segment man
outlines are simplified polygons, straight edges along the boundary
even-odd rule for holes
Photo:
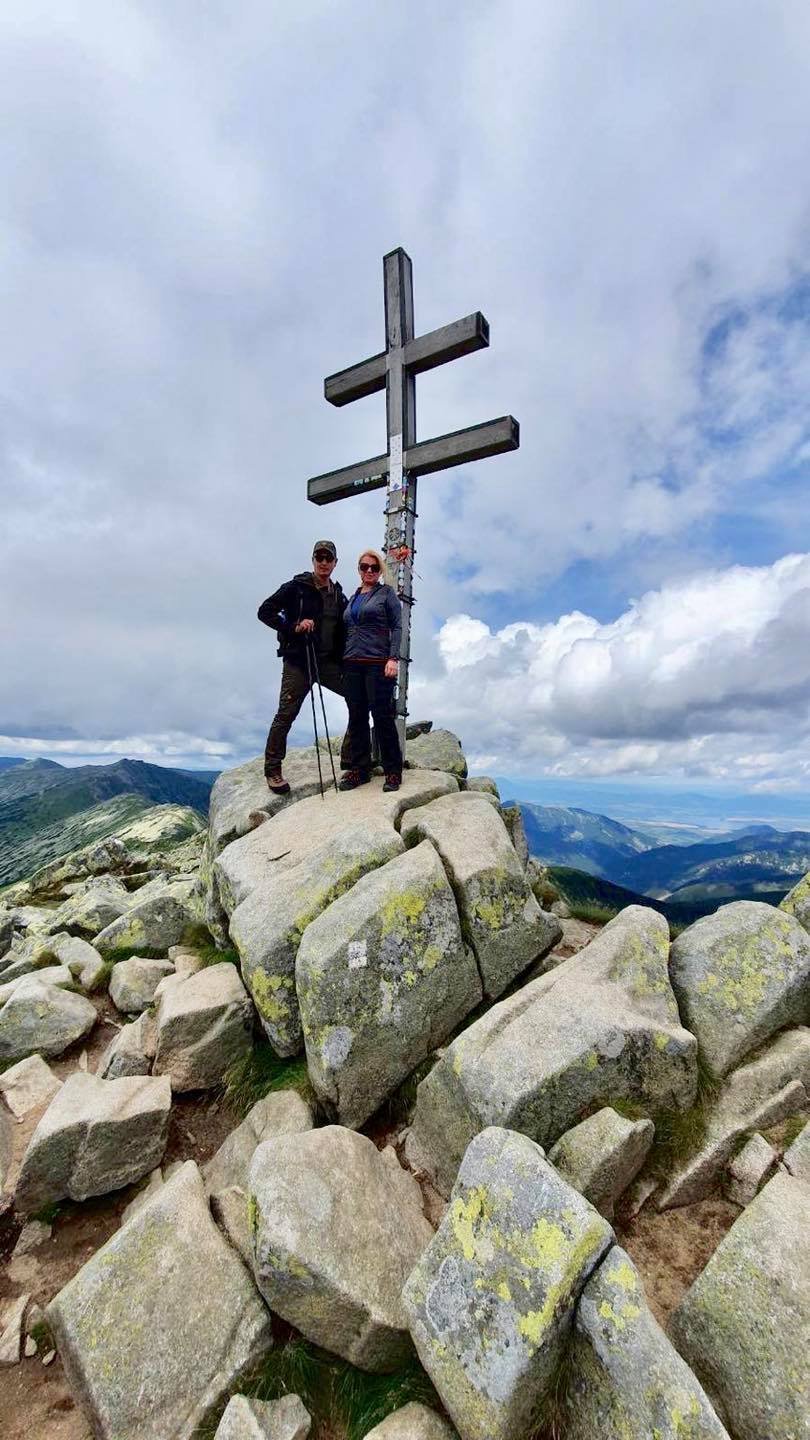
[[[279,639],[278,654],[283,661],[279,706],[268,735],[265,750],[265,774],[269,789],[276,794],[289,794],[290,788],[282,773],[288,733],[310,689],[310,677],[315,681],[314,652],[321,684],[340,696],[344,694],[342,663],[344,636],[343,616],[346,598],[339,583],[331,578],[337,562],[336,547],[330,539],[316,542],[313,551],[313,570],[297,574],[261,604],[257,618],[277,632]]]

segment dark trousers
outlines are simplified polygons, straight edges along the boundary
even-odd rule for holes
[[[304,655],[301,667],[289,660],[284,659],[278,709],[270,728],[265,747],[264,771],[266,775],[281,768],[286,752],[287,736],[309,692],[310,684]],[[345,694],[343,673],[337,662],[329,658],[318,658],[318,669],[321,685],[343,698]],[[348,730],[344,736],[341,754],[341,764],[343,768],[350,768]],[[316,695],[316,713],[319,713],[319,701]]]
[[[344,673],[345,696],[349,712],[348,747],[351,769],[368,770],[371,766],[371,742],[369,722],[369,711],[373,720],[380,751],[381,763],[386,774],[402,772],[402,760],[395,720],[394,693],[396,680],[385,678],[383,663],[363,663],[346,661]]]

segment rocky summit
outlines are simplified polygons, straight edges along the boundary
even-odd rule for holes
[[[316,750],[292,750],[285,766],[290,795],[270,795],[259,758],[219,776],[213,787],[207,831],[170,804],[104,818],[66,853],[38,853],[0,900],[0,1235],[8,1261],[0,1290],[0,1390],[13,1435],[60,1439],[62,1417],[75,1404],[76,1440],[345,1440],[784,1440],[810,1440],[808,1391],[810,1173],[810,875],[776,908],[758,901],[729,903],[670,939],[668,922],[651,906],[630,903],[605,925],[570,917],[546,868],[528,855],[520,809],[502,805],[494,781],[469,775],[460,741],[447,730],[416,727],[400,791],[384,794],[380,775],[350,793],[320,792]]]

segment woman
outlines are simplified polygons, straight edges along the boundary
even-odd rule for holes
[[[344,610],[345,642],[343,661],[345,697],[349,712],[348,749],[349,769],[340,784],[340,790],[350,790],[369,781],[371,774],[371,750],[369,711],[373,719],[385,775],[384,792],[397,791],[401,783],[402,759],[394,715],[394,690],[397,679],[401,638],[401,604],[394,590],[386,581],[384,559],[376,550],[365,550],[358,559],[359,586]]]

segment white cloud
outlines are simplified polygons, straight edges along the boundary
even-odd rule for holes
[[[180,735],[255,753],[275,704],[278,671],[271,637],[254,620],[258,601],[306,560],[315,534],[333,533],[343,557],[381,538],[379,495],[316,512],[305,502],[305,477],[378,451],[385,432],[381,396],[337,412],[322,402],[322,376],[380,348],[382,327],[381,254],[401,242],[415,259],[417,324],[426,330],[480,307],[492,322],[492,348],[418,380],[421,437],[513,411],[523,426],[520,452],[420,484],[413,714],[425,686],[437,721],[456,703],[452,685],[438,691],[433,632],[453,611],[470,610],[486,627],[455,640],[493,656],[525,653],[526,626],[497,629],[509,615],[548,616],[547,586],[565,587],[545,644],[560,660],[533,679],[531,705],[550,717],[539,752],[547,764],[658,766],[663,724],[686,766],[707,764],[698,736],[752,721],[752,705],[694,652],[709,645],[712,617],[665,657],[639,738],[617,694],[604,707],[611,735],[586,739],[589,696],[607,694],[613,666],[639,684],[641,633],[606,643],[595,590],[614,614],[633,596],[740,557],[768,564],[789,548],[810,549],[810,512],[796,498],[809,459],[807,304],[799,283],[810,268],[806,147],[810,110],[805,61],[810,24],[805,0],[650,7],[646,0],[530,6],[522,0],[469,0],[460,21],[455,8],[237,0],[226,8],[118,0],[6,0],[0,23],[0,609],[14,619],[0,639],[0,729],[44,741],[65,729],[90,746]],[[496,750],[513,769],[527,761],[526,739],[501,725]],[[675,698],[683,682],[692,730],[685,734]],[[588,571],[591,595],[578,597],[579,566]],[[767,684],[756,700],[769,725]]]
[[[466,613],[452,617],[440,628],[437,645],[445,673],[417,690],[420,710],[449,713],[471,751],[484,752],[492,769],[504,771],[541,769],[554,774],[689,773],[750,779],[760,784],[810,778],[807,744],[810,733],[810,554],[789,555],[766,567],[733,567],[705,572],[645,594],[610,624],[576,612],[546,626],[518,621],[496,632]]]

